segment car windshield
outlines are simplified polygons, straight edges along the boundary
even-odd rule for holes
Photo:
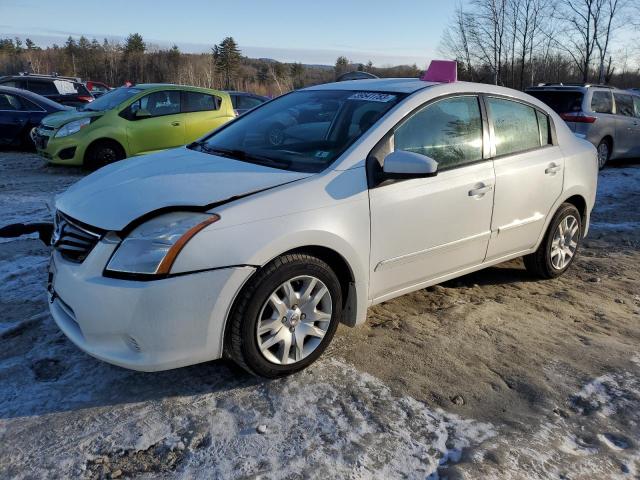
[[[277,168],[305,172],[320,172],[333,162],[356,140],[374,124],[405,95],[388,92],[307,90],[290,93],[252,110],[202,141],[194,143],[190,147],[210,154],[225,156],[248,162],[263,164]]]
[[[528,91],[529,94],[540,100],[552,108],[555,112],[560,114],[565,113],[578,112],[582,110],[583,93],[579,91],[573,91],[569,90],[561,91],[555,91],[536,90],[532,91]]]
[[[79,110],[88,111],[107,111],[117,107],[123,102],[128,99],[141,92],[141,90],[139,89],[128,87],[121,87],[110,91],[101,96],[97,99],[83,107]]]

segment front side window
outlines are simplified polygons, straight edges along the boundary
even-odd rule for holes
[[[135,114],[139,110],[147,112],[149,117],[156,117],[180,113],[180,91],[156,91],[158,92],[153,92],[143,97],[132,104],[130,108],[132,114]]]
[[[521,152],[541,146],[540,134],[536,110],[528,105],[509,100],[497,98],[487,98],[490,111],[490,116],[493,123],[495,139],[496,156],[506,155]]]
[[[339,90],[307,90],[290,93],[248,112],[202,141],[189,147],[203,152],[284,169],[305,172],[320,172],[326,168],[406,95],[395,93]]]
[[[425,155],[437,161],[439,170],[456,167],[482,160],[482,122],[478,98],[473,96],[466,96],[441,100],[428,105],[416,113],[394,131],[394,149],[408,151]]]
[[[614,95],[616,106],[616,114],[620,115],[632,117],[634,116],[634,110],[633,97],[630,95],[614,93]]]
[[[591,106],[592,111],[598,113],[602,113],[611,114],[613,111],[613,101],[612,97],[611,92],[599,91],[594,91],[592,95]]]
[[[0,93],[0,111],[18,111],[22,109],[22,105],[20,101],[16,96],[8,94],[4,94]]]
[[[207,111],[218,110],[220,107],[220,99],[219,97],[197,92],[190,92],[184,91],[182,98],[182,112],[190,112]]]

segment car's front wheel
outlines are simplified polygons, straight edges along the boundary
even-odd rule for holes
[[[98,141],[90,146],[85,156],[84,166],[90,170],[94,170],[123,159],[127,157],[121,146],[114,141],[105,140],[103,141]]]
[[[574,205],[565,202],[559,207],[548,228],[544,238],[537,251],[524,257],[524,264],[528,271],[538,277],[548,279],[557,277],[564,273],[575,259],[582,237],[582,221],[580,213]]]
[[[274,378],[294,373],[305,368],[318,358],[330,342],[340,321],[342,309],[342,290],[337,276],[327,264],[318,258],[304,254],[287,254],[277,258],[260,270],[249,281],[237,298],[228,321],[225,348],[227,354],[238,364],[249,372],[263,377]]]

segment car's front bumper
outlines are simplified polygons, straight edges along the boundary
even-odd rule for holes
[[[51,163],[65,165],[82,165],[84,160],[85,147],[81,141],[74,135],[70,135],[66,137],[57,138],[53,136],[56,131],[48,131],[42,130],[39,126],[31,130],[31,138],[37,150],[38,154]]]
[[[254,270],[248,267],[219,269],[149,281],[122,280],[103,276],[103,268],[116,246],[101,240],[81,265],[65,260],[55,249],[52,256],[54,273],[50,291],[50,311],[58,326],[73,343],[92,356],[110,363],[135,370],[154,371],[170,369],[220,358],[222,354],[225,321],[236,294]]]

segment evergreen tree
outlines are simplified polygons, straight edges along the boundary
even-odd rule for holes
[[[219,45],[215,45],[212,50],[215,67],[222,74],[225,89],[231,89],[235,81],[242,58],[241,52],[235,40],[231,37],[226,37]]]

